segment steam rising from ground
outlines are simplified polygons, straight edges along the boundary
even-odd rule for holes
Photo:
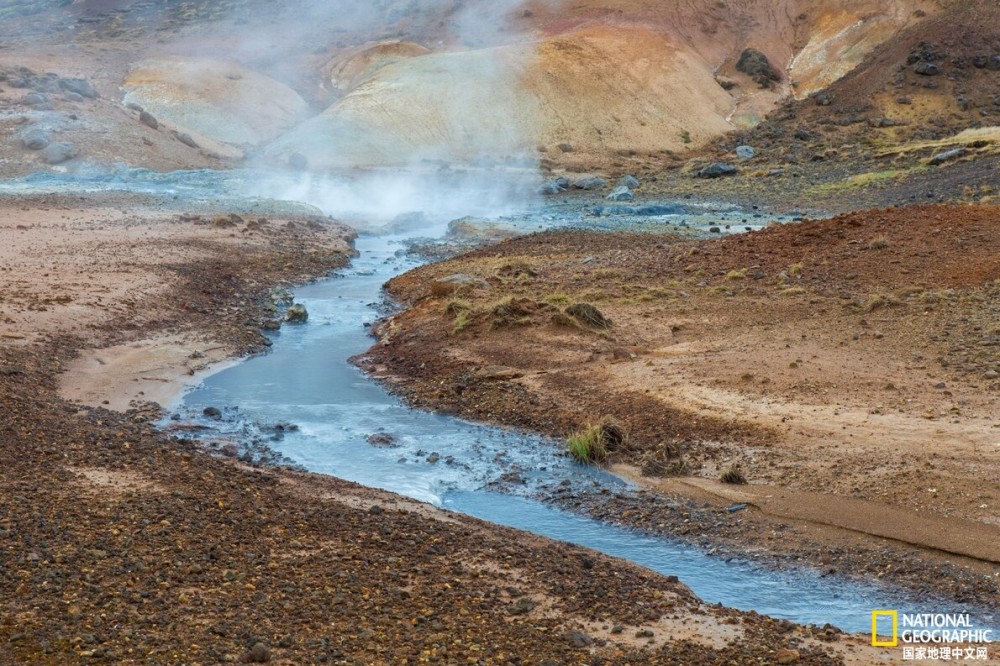
[[[534,179],[526,174],[487,172],[433,172],[415,169],[377,171],[348,177],[312,174],[277,177],[262,177],[259,181],[248,184],[247,193],[259,197],[302,202],[314,206],[323,212],[364,231],[386,231],[435,235],[443,233],[449,221],[466,216],[492,218],[524,211],[534,203]]]

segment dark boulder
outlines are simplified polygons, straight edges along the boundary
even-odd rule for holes
[[[293,304],[286,312],[284,316],[284,321],[288,323],[305,323],[308,319],[308,313],[305,307],[300,304]]]
[[[736,166],[725,163],[714,163],[705,167],[698,171],[697,177],[702,178],[717,178],[725,176],[729,176],[737,174],[739,170]]]
[[[573,182],[572,187],[576,189],[585,190],[592,190],[603,189],[607,184],[605,179],[598,177],[588,177]]]
[[[552,179],[542,184],[539,189],[539,193],[545,195],[552,195],[566,192],[570,185],[568,179],[564,177]]]
[[[48,104],[50,103],[50,99],[46,94],[39,92],[28,92],[21,100],[23,104],[30,106],[36,106]]]
[[[72,143],[66,142],[57,142],[49,145],[43,149],[41,154],[46,163],[53,165],[59,164],[75,157],[78,153],[77,149]]]
[[[39,128],[32,128],[24,133],[21,140],[23,146],[31,150],[41,150],[47,147],[50,142],[49,134],[45,131]]]
[[[186,133],[174,131],[173,134],[176,139],[182,143],[192,148],[196,148],[196,149],[200,147],[190,135]]]
[[[153,129],[158,129],[159,124],[156,118],[150,113],[144,110],[139,113],[139,121],[144,124]]]
[[[759,50],[752,48],[747,48],[742,53],[736,65],[736,70],[748,75],[763,88],[769,88],[773,83],[781,80],[781,76],[773,67],[766,56]]]
[[[631,201],[634,199],[634,195],[628,187],[624,185],[619,185],[606,197],[608,200],[621,202],[622,201]]]
[[[635,176],[631,175],[626,175],[619,180],[618,185],[626,187],[630,189],[634,189],[640,187],[640,182]]]
[[[64,78],[59,80],[59,85],[63,90],[80,95],[85,98],[94,99],[99,96],[96,90],[88,80],[81,78]]]
[[[963,147],[959,147],[953,149],[941,152],[934,155],[929,159],[928,164],[936,166],[952,160],[957,159],[965,155],[968,151]]]

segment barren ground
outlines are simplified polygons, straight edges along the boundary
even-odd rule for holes
[[[0,600],[0,635],[7,664],[225,663],[267,654],[272,663],[409,663],[424,659],[448,663],[592,663],[600,657],[614,663],[772,663],[781,650],[799,652],[801,664],[869,663],[879,653],[858,639],[705,605],[678,582],[584,549],[562,545],[340,481],[278,468],[260,468],[204,453],[192,443],[151,429],[160,409],[144,400],[209,360],[264,349],[259,327],[272,316],[265,297],[269,286],[317,277],[347,261],[352,233],[338,224],[307,219],[234,221],[228,216],[172,212],[128,198],[92,208],[57,198],[17,200],[0,210],[5,239],[0,357]]]
[[[631,431],[632,447],[611,454],[618,470],[675,498],[753,504],[758,529],[708,513],[713,542],[748,543],[784,558],[788,550],[847,573],[871,573],[865,554],[881,550],[886,576],[912,587],[996,602],[1000,556],[999,424],[995,419],[1000,366],[997,299],[1000,270],[993,207],[928,207],[858,213],[714,240],[683,241],[639,235],[556,232],[522,238],[411,272],[390,282],[390,292],[410,307],[381,325],[379,342],[361,362],[419,405],[563,435],[610,415]],[[593,513],[684,535],[691,529],[683,521],[659,520],[650,506],[627,507],[596,498]],[[455,273],[480,277],[489,285],[449,295],[434,291],[435,280]],[[614,323],[609,329],[589,326],[564,313],[574,303],[591,303]],[[751,485],[733,486],[718,482],[722,470],[739,465]],[[966,573],[940,578],[934,567],[944,559]]]

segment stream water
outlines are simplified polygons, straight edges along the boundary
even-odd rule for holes
[[[727,562],[682,543],[652,537],[556,509],[531,498],[538,492],[564,483],[578,487],[600,485],[627,491],[627,484],[604,472],[575,464],[561,454],[558,442],[513,431],[471,424],[458,419],[410,409],[346,361],[372,344],[364,325],[379,318],[380,287],[388,278],[416,264],[398,255],[402,237],[362,237],[357,244],[360,255],[340,276],[298,289],[295,300],[305,305],[311,315],[306,326],[286,326],[276,335],[270,352],[217,373],[185,396],[183,408],[194,416],[209,406],[222,407],[226,418],[217,428],[242,437],[267,437],[276,423],[294,424],[298,430],[282,432],[267,444],[304,468],[388,490],[491,521],[592,548],[679,578],[705,600],[803,623],[832,624],[852,633],[869,629],[871,610],[885,608],[929,612],[925,601],[919,606],[886,589],[821,576],[812,570],[774,571],[746,562]],[[370,445],[368,437],[382,433],[395,441],[389,448]],[[525,483],[501,484],[514,473]]]
[[[181,172],[169,175],[133,169],[120,172],[66,175],[41,175],[0,184],[0,194],[137,192],[193,204],[202,202],[248,208],[323,211],[348,220],[378,214],[385,219],[412,209],[436,213],[401,217],[418,223],[416,228],[390,235],[364,235],[356,242],[360,256],[338,275],[297,290],[296,299],[310,311],[308,323],[274,332],[271,351],[211,375],[185,396],[176,413],[197,418],[208,405],[223,409],[222,422],[207,422],[216,434],[261,441],[293,462],[308,469],[384,489],[490,521],[586,546],[679,578],[704,600],[802,623],[832,624],[852,633],[869,630],[872,610],[890,608],[906,612],[958,611],[955,605],[908,599],[886,588],[821,575],[809,569],[774,571],[749,562],[726,561],[679,542],[646,535],[562,511],[532,498],[560,485],[584,489],[599,486],[630,493],[628,484],[600,470],[576,465],[560,453],[559,443],[525,433],[473,424],[458,419],[410,409],[347,361],[373,344],[365,327],[381,316],[381,286],[390,278],[419,264],[403,250],[410,234],[442,234],[447,220],[469,214],[481,216],[498,207],[494,197],[430,191],[418,182],[394,197],[377,195],[393,183],[373,182],[367,192],[287,177],[271,180],[240,172]],[[671,228],[739,230],[765,222],[757,213],[666,202],[643,205],[546,206],[525,212],[510,211],[500,222],[524,231],[566,225],[594,228]]]

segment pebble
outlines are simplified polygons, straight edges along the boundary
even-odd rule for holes
[[[250,663],[268,663],[271,659],[270,651],[267,646],[260,642],[258,642],[252,647],[247,655],[246,661]]]

